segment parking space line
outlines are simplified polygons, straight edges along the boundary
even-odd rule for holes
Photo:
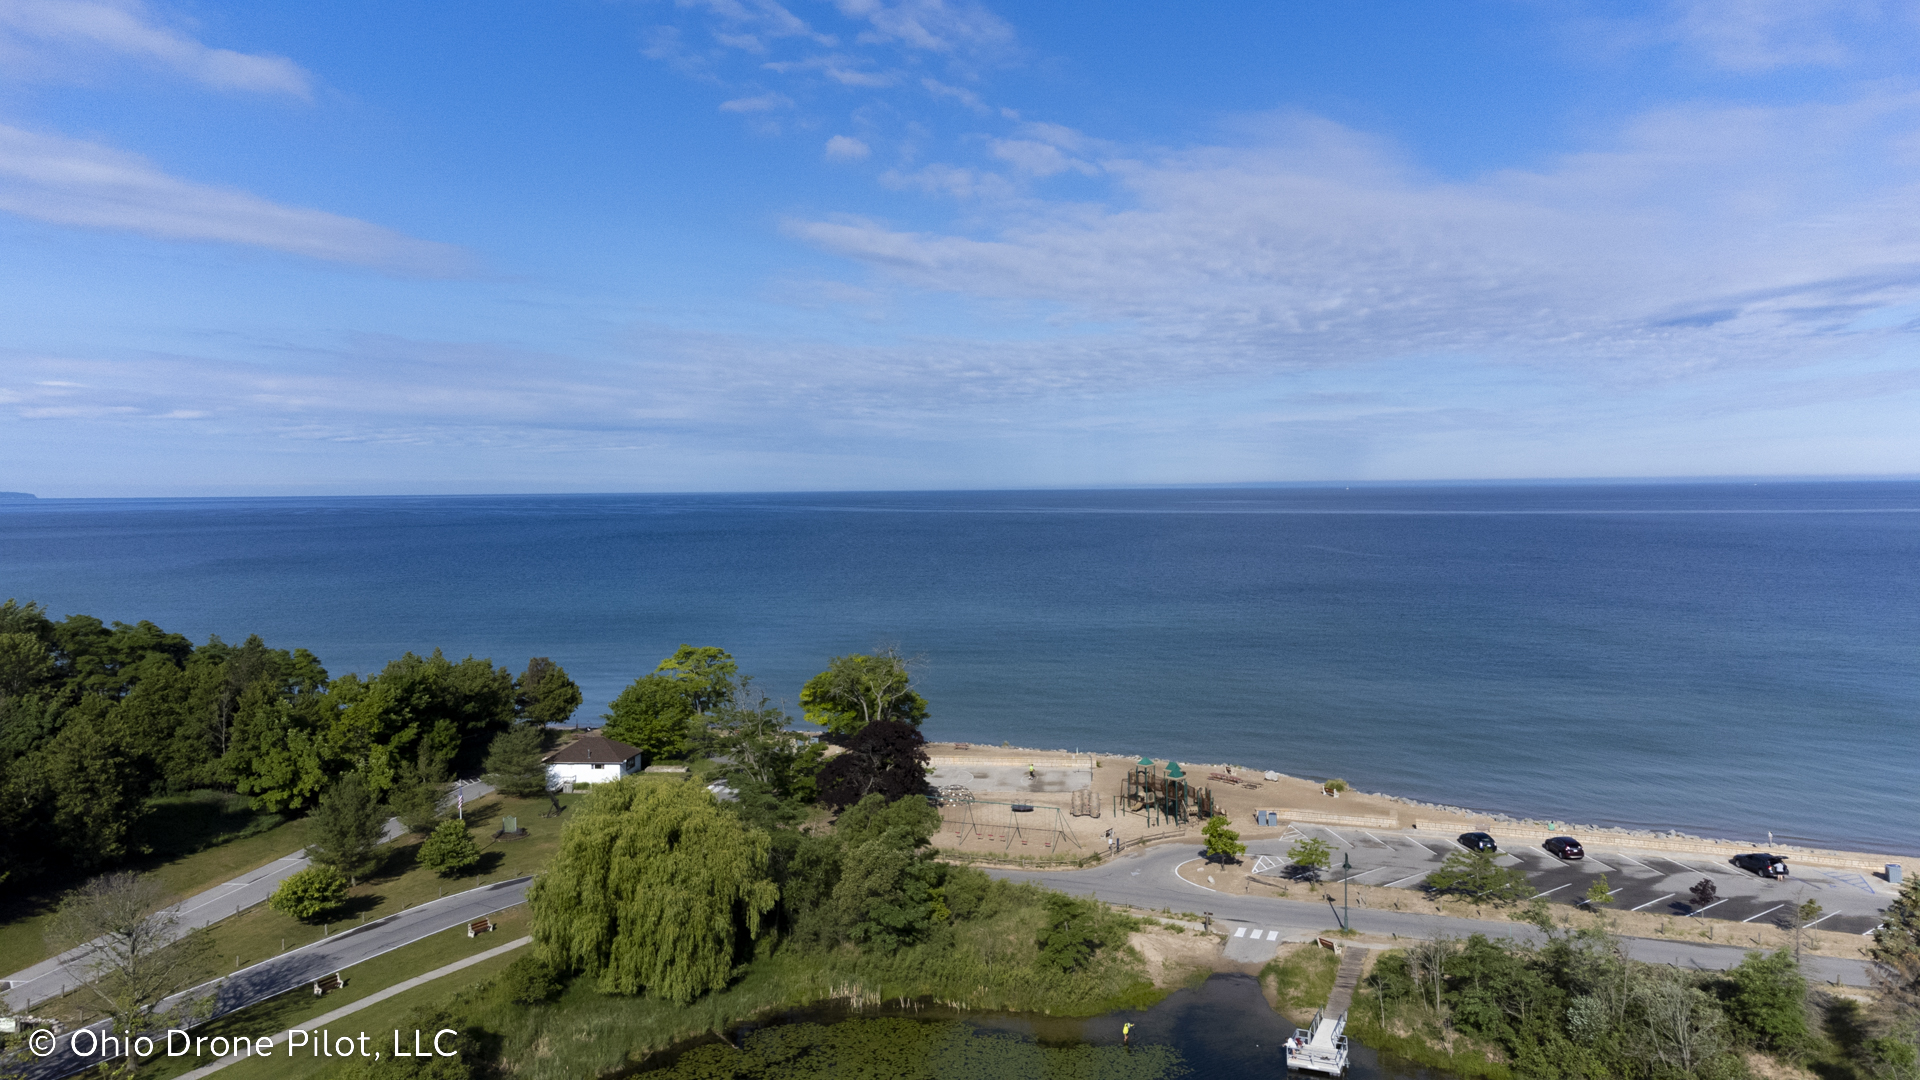
[[[1424,871],[1388,884],[1384,887],[1392,888],[1425,878],[1432,871]]]
[[[1382,871],[1392,869],[1388,866],[1381,866],[1370,870],[1362,871],[1352,874],[1341,880],[1347,882],[1354,881],[1361,877]]]
[[[1634,911],[1638,911],[1644,908],[1668,899],[1677,894],[1670,893],[1663,896],[1634,907],[1628,910]]]
[[[1885,924],[1876,925],[1873,929],[1863,932],[1860,936],[1865,937],[1870,936],[1876,933],[1881,929],[1883,929]]]
[[[1536,892],[1533,896],[1538,897],[1547,895],[1551,893],[1567,887],[1570,883],[1565,883],[1546,890]]]
[[[1665,856],[1659,856],[1660,861],[1665,861],[1672,865],[1680,867],[1684,871],[1692,873],[1697,873],[1702,872],[1690,865],[1673,858]]]
[[[1401,838],[1406,840],[1411,844],[1430,854],[1436,853],[1430,848],[1409,837],[1402,836]]]
[[[1620,852],[1611,852],[1610,854],[1614,857],[1645,869],[1653,870],[1654,868]]]
[[[1742,920],[1739,920],[1743,923],[1748,923],[1787,905],[1783,904],[1779,904],[1773,907]]]
[[[1820,923],[1841,913],[1836,911],[1825,914],[1807,924],[1805,928],[1810,928]]]
[[[1383,847],[1391,849],[1391,845],[1369,831],[1365,830],[1360,830],[1367,836]]]
[[[1343,837],[1330,827],[1324,826],[1320,826],[1321,829],[1331,835],[1345,848],[1352,848],[1354,845],[1349,842]]]
[[[1700,914],[1705,911],[1724,903],[1733,898],[1729,897],[1727,898],[1722,898],[1690,912],[1685,916],[1690,918]]]

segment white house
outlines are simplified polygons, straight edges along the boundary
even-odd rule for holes
[[[606,783],[643,770],[642,750],[597,734],[587,734],[546,755],[549,787],[556,788],[571,784],[591,784]]]

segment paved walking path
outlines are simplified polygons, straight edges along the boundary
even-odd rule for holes
[[[522,903],[531,878],[517,878],[459,893],[358,926],[168,998],[155,1012],[162,1014],[182,1003],[211,995],[213,1001],[212,1016],[220,1016],[314,981],[439,932]],[[29,1062],[23,1080],[57,1080],[95,1064],[70,1052],[70,1033],[59,1038],[51,1055]],[[90,1026],[104,1030],[105,1021]]]
[[[1185,881],[1174,869],[1201,854],[1194,844],[1169,844],[1137,851],[1092,868],[1072,871],[988,871],[998,878],[1033,882],[1042,886],[1150,910],[1212,911],[1216,928],[1232,935],[1236,929],[1247,929],[1243,941],[1259,931],[1262,940],[1278,941],[1322,933],[1338,926],[1338,915],[1325,903],[1222,893]],[[1356,907],[1350,916],[1355,930],[1371,935],[1426,939],[1443,936],[1464,937],[1473,933],[1509,940],[1541,941],[1541,932],[1528,924],[1502,920],[1480,920]],[[1623,938],[1630,956],[1639,960],[1701,970],[1724,970],[1738,965],[1748,950],[1739,947],[1646,938]],[[1853,986],[1869,986],[1865,961],[1803,953],[1800,965],[1810,979]]]
[[[270,1042],[277,1046],[287,1041],[292,1031],[310,1031],[325,1027],[348,1016],[424,984],[532,943],[529,935],[396,984],[366,998],[299,1024],[272,1037]],[[245,1059],[245,1055],[231,1055],[183,1074],[175,1080],[198,1080],[228,1066]]]

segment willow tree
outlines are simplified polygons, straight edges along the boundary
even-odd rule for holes
[[[683,1004],[726,985],[738,959],[746,955],[779,893],[767,876],[770,838],[721,808],[709,792],[695,784],[629,777],[596,789],[586,807],[564,828],[559,852],[528,894],[538,955],[551,966],[593,976],[604,993],[649,994]]]

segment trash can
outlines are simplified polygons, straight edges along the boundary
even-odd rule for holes
[[[1890,863],[1886,865],[1886,878],[1890,884],[1900,884],[1902,880],[1902,864],[1898,863]]]

